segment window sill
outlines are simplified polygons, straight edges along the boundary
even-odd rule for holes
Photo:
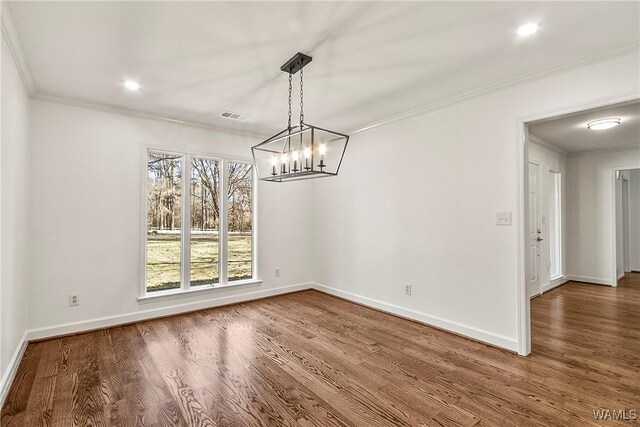
[[[248,279],[221,285],[219,284],[214,286],[210,285],[199,286],[185,290],[178,290],[160,291],[152,293],[148,293],[145,295],[138,298],[138,303],[142,304],[187,297],[201,294],[205,294],[225,289],[234,288],[239,286],[256,285],[261,284],[263,280],[255,279]]]

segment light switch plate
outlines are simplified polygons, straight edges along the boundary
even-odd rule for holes
[[[496,215],[496,225],[505,226],[511,226],[512,224],[512,212],[508,211],[510,212],[497,212]]]

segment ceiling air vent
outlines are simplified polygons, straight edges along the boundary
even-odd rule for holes
[[[231,112],[227,111],[225,111],[220,114],[220,118],[221,117],[228,119],[241,121],[245,121],[249,119],[249,116]]]

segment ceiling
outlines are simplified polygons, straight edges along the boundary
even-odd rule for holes
[[[640,2],[144,2],[13,2],[8,4],[34,85],[34,93],[124,108],[175,119],[266,135],[286,127],[287,77],[278,68],[298,50],[313,56],[313,62],[305,68],[305,112],[308,123],[346,133],[393,116],[486,86],[620,49],[638,50]],[[517,27],[531,21],[540,22],[540,32],[524,40],[516,35]],[[218,117],[224,109],[251,117],[242,123]],[[142,86],[139,92],[126,92],[121,83],[126,79],[136,79]]]
[[[590,110],[549,120],[529,124],[529,132],[569,154],[615,149],[640,145],[640,103],[636,102]],[[589,130],[586,124],[594,120],[613,117],[621,118],[621,125],[605,130]]]

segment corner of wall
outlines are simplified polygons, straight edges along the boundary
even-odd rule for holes
[[[19,68],[16,53],[10,44],[11,38],[11,28],[7,27],[10,17],[5,14],[7,5],[3,2],[1,49],[2,64],[2,104],[0,108],[1,137],[0,146],[0,202],[2,209],[0,220],[0,310],[0,400],[4,399],[8,387],[14,376],[23,353],[26,347],[26,331],[29,281],[28,251],[29,239],[24,237],[28,235],[29,185],[29,165],[31,113],[31,101],[29,88]]]
[[[9,391],[10,387],[14,380],[20,363],[28,345],[27,332],[25,331],[14,352],[7,366],[7,367],[0,380],[0,408],[3,407]]]

